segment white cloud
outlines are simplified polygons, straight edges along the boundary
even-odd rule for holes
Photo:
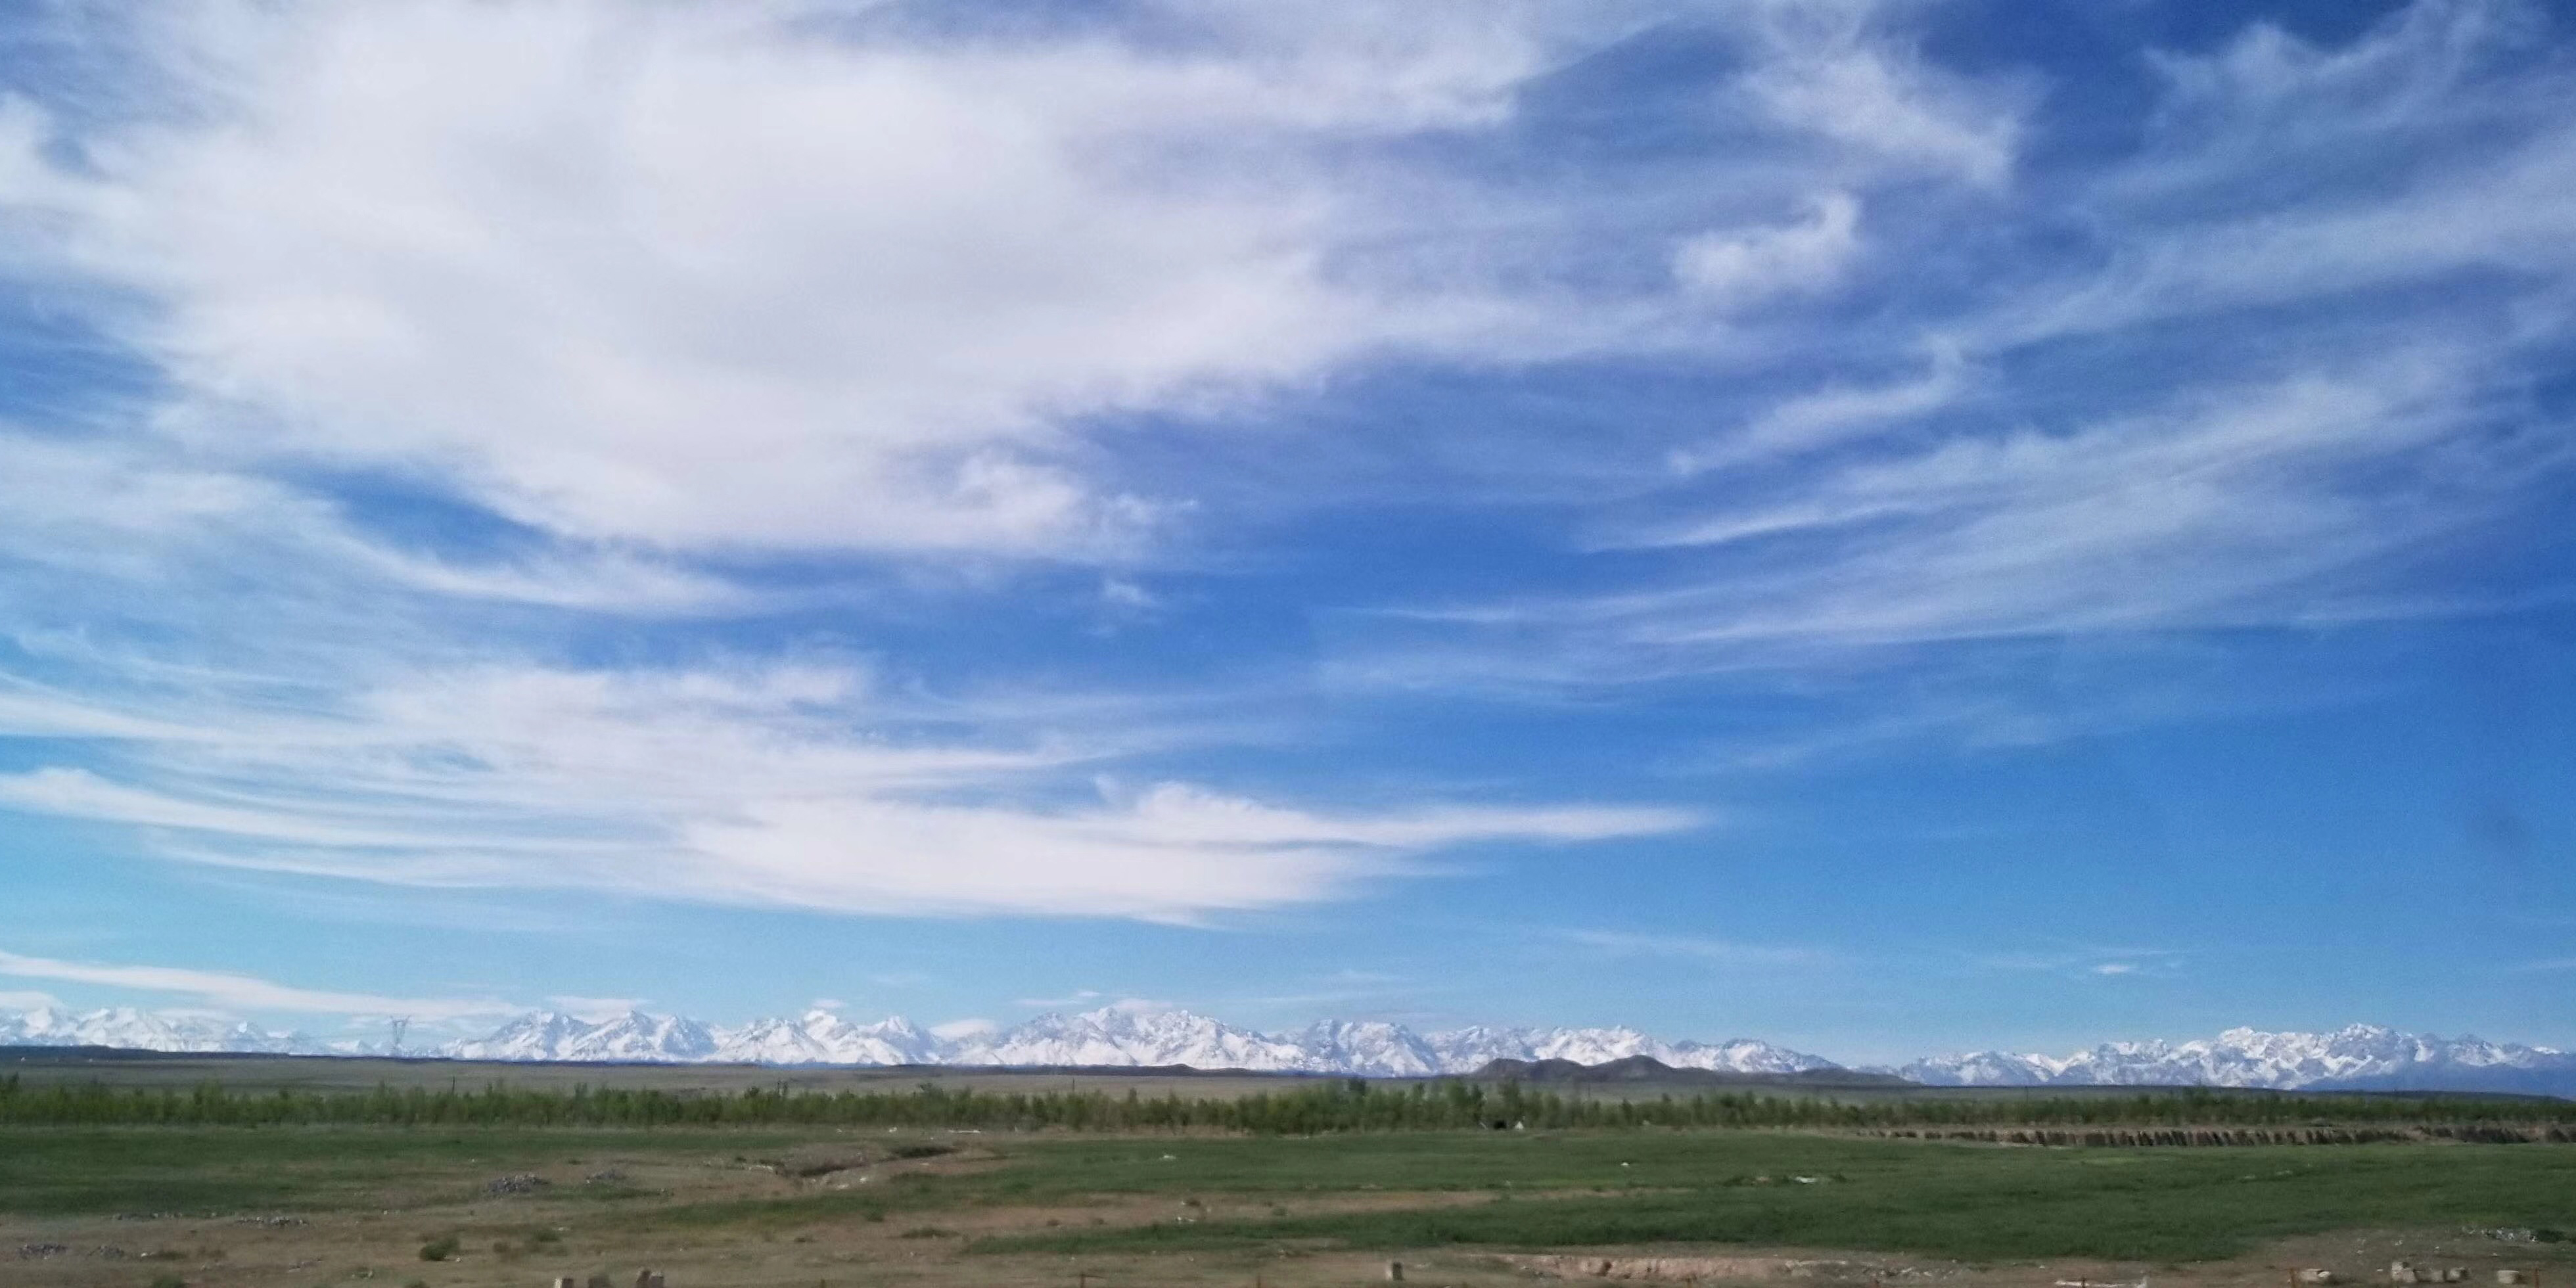
[[[1513,309],[1471,282],[1434,290],[1381,288],[1326,267],[1340,241],[1386,214],[1311,156],[1316,149],[1380,135],[1493,125],[1565,32],[1532,14],[1350,11],[1308,24],[1280,24],[1252,6],[1168,14],[1205,36],[1190,51],[1134,48],[1107,34],[1049,40],[904,38],[866,25],[814,23],[799,5],[427,4],[281,8],[210,0],[134,17],[125,38],[157,59],[134,83],[178,84],[183,98],[58,139],[24,102],[0,113],[0,210],[16,233],[18,267],[141,297],[101,316],[169,373],[181,397],[163,428],[209,450],[392,466],[434,474],[515,518],[575,537],[690,545],[1102,554],[1154,525],[1157,504],[1091,482],[1067,424],[1093,412],[1209,404],[1388,346],[1474,344]]]
[[[1848,194],[1836,192],[1815,199],[1810,216],[1802,222],[1744,230],[1704,233],[1683,243],[1674,255],[1673,271],[1679,282],[1728,308],[1750,307],[1782,294],[1819,290],[1838,279],[1857,250],[1858,201]]]
[[[2401,352],[2376,351],[2336,369],[2296,369],[2236,386],[2202,385],[2159,408],[2059,428],[2019,427],[1895,447],[1730,490],[1697,513],[1640,526],[1607,546],[1668,553],[1665,576],[1626,590],[1384,614],[1387,633],[1407,647],[1384,649],[1348,674],[1367,683],[1440,684],[1461,673],[1488,683],[1601,683],[1747,667],[1802,666],[1860,647],[2212,627],[2419,613],[2404,596],[2373,595],[2374,574],[2525,502],[2533,486],[2576,465],[2576,449],[2544,436],[2489,432],[2516,404],[2495,394],[2513,355],[2434,344]]]
[[[507,1003],[489,999],[408,998],[300,988],[238,974],[156,966],[74,963],[0,951],[0,975],[88,984],[185,996],[216,1006],[251,1011],[408,1015],[434,1020],[505,1014],[518,1009]]]
[[[2206,393],[2163,413],[2053,433],[2033,431],[1954,440],[1912,455],[1877,459],[1800,481],[1794,498],[1709,519],[1670,533],[1672,544],[1718,544],[1795,534],[1816,539],[1781,575],[1741,579],[1729,600],[1679,608],[1697,624],[1667,617],[1657,631],[1676,641],[1822,633],[1858,639],[1908,639],[2185,622],[2223,615],[2265,593],[2425,534],[2413,525],[2442,522],[2447,512],[2410,504],[2409,497],[2355,489],[2334,466],[2348,461],[2401,459],[2444,441],[2477,415],[2458,356],[2429,351],[2363,371],[2308,373],[2245,389]],[[2478,487],[2487,481],[2464,476],[2425,484]],[[2121,569],[2154,565],[2152,581],[2124,576]]]
[[[1925,66],[1858,5],[1820,21],[1641,2],[1594,5],[1381,3],[1176,5],[981,36],[869,21],[814,20],[827,4],[402,3],[311,7],[197,0],[145,10],[83,9],[72,25],[124,87],[114,111],[58,111],[0,101],[0,269],[45,280],[169,380],[157,436],[249,470],[318,463],[415,475],[596,552],[570,569],[389,568],[430,585],[576,605],[707,596],[715,589],[643,554],[777,549],[1118,557],[1162,535],[1193,498],[1117,467],[1093,422],[1137,411],[1206,414],[1393,354],[1481,364],[1709,342],[1708,316],[1829,285],[1851,254],[1860,193],[1926,170],[1988,184],[2010,163],[2010,108]],[[1692,158],[1694,184],[1722,165],[1736,210],[1780,212],[1817,197],[1807,223],[1707,231],[1675,258],[1692,295],[1575,285],[1601,247],[1584,224],[1608,193],[1515,192],[1435,159],[1444,141],[1514,126],[1522,93],[1556,69],[1683,11],[1750,37],[1726,110],[1766,133],[1835,147],[1788,165]],[[1674,229],[1621,219],[1639,249],[1672,245]],[[1639,211],[1668,210],[1669,195],[1639,190]]]
[[[981,1018],[964,1018],[933,1025],[929,1031],[934,1037],[951,1042],[988,1035],[999,1032],[1001,1026],[992,1020]]]
[[[2170,977],[2181,973],[2187,965],[2189,955],[2175,950],[2099,945],[2059,945],[2036,950],[1989,953],[1975,957],[1975,964],[1987,970],[2048,974],[2075,978]]]
[[[2341,48],[2319,49],[2264,23],[2207,56],[2161,55],[2152,60],[2167,86],[2139,159],[2104,176],[2080,210],[2118,249],[2102,271],[2056,289],[2037,289],[1990,321],[1988,343],[2026,343],[2111,332],[2173,318],[2311,303],[2471,274],[2503,274],[2529,281],[2563,280],[2576,265],[2576,210],[2559,197],[2576,181],[2576,129],[2570,126],[2564,75],[2513,73],[2548,20],[2536,7],[2509,0],[2418,0]],[[2432,326],[2439,311],[2413,306]]]
[[[50,994],[38,991],[16,990],[0,990],[0,1009],[13,1010],[28,1010],[53,1008],[61,1005],[59,999]]]
[[[1903,426],[1909,420],[1943,409],[1958,399],[1968,384],[1964,361],[1956,344],[1934,343],[1927,371],[1918,378],[1883,384],[1861,385],[1838,383],[1782,402],[1757,415],[1738,432],[1716,443],[1676,453],[1673,462],[1676,471],[1694,473],[1745,462],[1790,457]]]
[[[1024,1008],[1046,1010],[1079,1006],[1096,1000],[1103,996],[1099,991],[1086,989],[1076,991],[1066,996],[1053,998],[1021,998],[1013,1000],[1012,1005]]]
[[[1743,428],[1668,454],[1657,490],[1581,526],[1604,560],[1603,589],[1398,611],[1338,673],[1369,683],[1535,688],[1855,661],[1857,647],[2387,618],[2520,601],[2491,587],[2426,589],[2429,561],[2482,547],[2567,479],[2576,457],[2542,398],[2576,325],[2576,207],[2559,196],[2576,183],[2565,64],[2531,58],[2540,17],[2505,0],[2423,0],[2336,49],[2315,48],[2262,25],[2209,56],[2158,56],[2163,86],[2138,150],[2060,180],[2060,193],[1997,193],[2001,239],[1983,246],[1956,209],[1933,212],[1872,191],[1869,269],[1850,281],[1887,312],[1808,336],[1825,377],[1807,392],[1732,416]],[[1795,77],[1801,50],[1883,51],[1861,20],[1829,8],[1780,20],[1782,60],[1754,74]],[[1833,371],[1887,371],[1931,352],[1920,379],[1861,380]],[[2073,253],[2029,255],[2033,240],[2068,239]]]
[[[761,598],[719,579],[635,550],[575,542],[558,543],[537,554],[472,562],[403,549],[361,531],[337,506],[278,481],[156,444],[104,434],[43,436],[0,429],[0,552],[30,564],[73,575],[144,581],[180,580],[173,570],[195,567],[200,576],[253,559],[297,563],[304,579],[330,578],[346,597],[407,594],[661,616],[740,611],[760,606]]]
[[[1386,812],[1300,810],[1170,782],[1124,797],[1064,800],[1063,774],[1104,752],[1067,743],[965,743],[898,736],[900,710],[880,704],[861,676],[828,667],[781,666],[620,675],[492,667],[347,696],[339,709],[282,717],[221,705],[186,713],[198,732],[179,738],[128,737],[111,770],[52,765],[0,778],[0,807],[152,828],[168,857],[247,868],[429,886],[583,888],[688,900],[771,904],[849,912],[1137,917],[1173,921],[1347,896],[1436,850],[1484,841],[1568,842],[1676,831],[1698,822],[1689,812],[1645,807],[1432,805]],[[123,730],[121,714],[105,712],[92,723]]]
[[[1771,5],[1760,28],[1769,43],[1768,55],[1737,91],[1759,113],[1887,162],[1918,169],[1949,172],[1979,186],[1999,187],[2009,179],[2019,143],[2020,123],[2013,104],[1930,67],[1906,47],[1869,29],[1878,7],[1864,4]]]

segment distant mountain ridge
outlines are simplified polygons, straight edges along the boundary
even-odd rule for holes
[[[1006,1029],[942,1038],[899,1017],[862,1025],[824,1009],[725,1028],[690,1018],[634,1012],[596,1022],[553,1011],[525,1013],[485,1036],[405,1053],[474,1060],[879,1066],[1172,1067],[1391,1077],[1476,1075],[1501,1061],[1565,1071],[1648,1059],[1673,1069],[1764,1076],[1888,1075],[1933,1086],[2197,1085],[2276,1089],[2441,1090],[2576,1095],[2576,1056],[2544,1047],[2404,1033],[2380,1026],[2356,1025],[2329,1033],[2273,1033],[2239,1027],[2202,1041],[2109,1043],[2063,1057],[1987,1051],[1920,1059],[1903,1065],[1851,1067],[1758,1040],[1666,1041],[1629,1028],[1468,1028],[1424,1034],[1386,1021],[1323,1021],[1291,1034],[1265,1034],[1184,1010],[1108,1007],[1076,1015],[1047,1014]],[[384,1055],[379,1042],[318,1039],[200,1015],[116,1008],[80,1013],[43,1007],[23,1013],[0,1012],[0,1046],[81,1046],[153,1051],[342,1055]]]
[[[1286,1036],[1240,1028],[1185,1010],[1108,1007],[1076,1015],[1046,1014],[1006,1029],[943,1040],[898,1017],[862,1026],[829,1011],[814,1010],[795,1020],[760,1019],[735,1029],[717,1029],[692,1021],[632,1013],[593,1025],[560,1013],[534,1013],[515,1019],[486,1038],[444,1045],[437,1054],[481,1060],[573,1060],[1034,1067],[1190,1067],[1397,1077],[1471,1073],[1497,1058],[1562,1059],[1596,1063],[1647,1054],[1674,1066],[1761,1074],[1837,1067],[1820,1057],[1746,1039],[1722,1043],[1664,1042],[1629,1028],[1467,1029],[1425,1035],[1385,1022],[1326,1021]]]
[[[2155,1041],[2108,1043],[2064,1057],[1986,1051],[1924,1059],[1880,1070],[1934,1086],[2200,1085],[2272,1089],[2489,1091],[2576,1095],[2576,1055],[2545,1047],[2490,1042],[2471,1036],[2450,1039],[2358,1024],[2328,1033],[2266,1032],[2248,1028],[2228,1029],[2214,1038],[2174,1043]]]

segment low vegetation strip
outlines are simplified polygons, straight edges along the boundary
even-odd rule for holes
[[[1214,1131],[1280,1135],[1417,1130],[1581,1130],[1671,1128],[1772,1128],[1883,1131],[1910,1128],[2218,1128],[2419,1127],[2499,1129],[2493,1139],[2576,1140],[2576,1101],[2492,1097],[2249,1094],[2193,1090],[2062,1097],[1839,1099],[1740,1092],[1597,1099],[1551,1090],[1462,1080],[1392,1085],[1336,1080],[1224,1099],[1073,1091],[1032,1094],[949,1089],[931,1083],[909,1092],[676,1091],[621,1088],[378,1088],[367,1091],[234,1092],[213,1084],[186,1090],[122,1089],[99,1083],[26,1086],[14,1075],[0,1080],[0,1125],[721,1127],[810,1126],[1072,1130],[1077,1132]]]

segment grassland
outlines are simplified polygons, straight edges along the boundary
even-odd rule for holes
[[[1271,1267],[1270,1282],[1296,1282],[1298,1267],[1360,1265],[1370,1258],[1598,1249],[1824,1249],[1968,1267],[2051,1263],[2188,1267],[2237,1261],[2296,1238],[2359,1231],[2425,1238],[2472,1229],[2576,1229],[2576,1149],[2445,1144],[2193,1149],[2030,1149],[1773,1132],[1410,1133],[1309,1138],[982,1136],[939,1133],[132,1128],[19,1128],[0,1133],[0,1237],[64,1253],[0,1265],[0,1281],[38,1285],[145,1285],[163,1271],[96,1251],[174,1249],[192,1284],[210,1285],[342,1282],[394,1273],[438,1287],[537,1282],[546,1266],[688,1264],[697,1284],[1049,1282],[1065,1266],[1150,1278],[1184,1266]],[[2496,1245],[2491,1254],[2554,1259],[2566,1245]],[[546,1182],[522,1194],[492,1192],[493,1180],[520,1175]],[[420,1248],[452,1238],[447,1260],[420,1262]]]
[[[2497,1239],[2478,1231],[2576,1231],[2576,1146],[2442,1142],[2173,1148],[2036,1148],[1782,1129],[1098,1133],[771,1123],[663,1128],[355,1125],[0,1127],[0,1282],[19,1288],[144,1288],[171,1275],[194,1288],[495,1287],[651,1265],[670,1272],[672,1288],[915,1285],[920,1288],[1241,1283],[1287,1288],[1349,1283],[1404,1259],[1420,1283],[1496,1288],[1566,1268],[1546,1255],[1657,1257],[1709,1282],[1788,1275],[1857,1284],[1914,1278],[2005,1288],[2044,1288],[2058,1280],[2273,1285],[2289,1265],[2328,1265],[2355,1279],[2391,1256],[2544,1270],[2546,1284],[2576,1273],[2576,1243]]]

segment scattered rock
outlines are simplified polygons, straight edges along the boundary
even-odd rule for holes
[[[2302,1284],[2329,1285],[2335,1282],[2335,1276],[2331,1270],[2322,1268],[2304,1268],[2296,1272],[2296,1281]]]
[[[57,1243],[42,1242],[19,1245],[18,1256],[22,1259],[44,1259],[67,1254],[70,1250],[67,1246]]]
[[[543,1178],[532,1173],[524,1173],[498,1178],[488,1183],[485,1188],[487,1193],[495,1196],[531,1194],[550,1183]]]

